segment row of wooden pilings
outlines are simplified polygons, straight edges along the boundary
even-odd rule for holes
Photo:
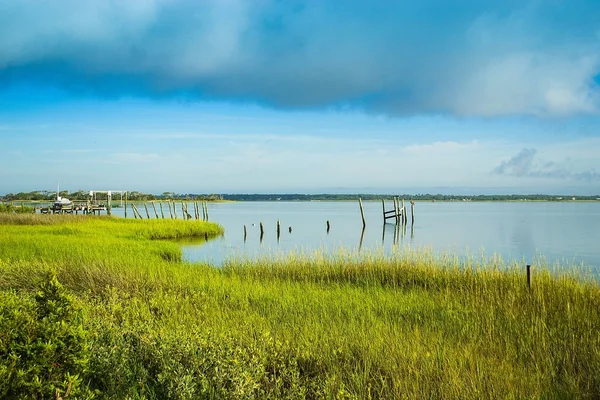
[[[407,210],[405,206],[404,200],[394,195],[393,200],[394,209],[386,211],[385,206],[385,200],[382,198],[383,216],[384,226],[387,222],[387,219],[394,218],[397,225],[401,225],[405,227],[408,223]],[[363,225],[360,243],[362,247],[362,241],[366,227],[366,221],[363,207],[362,200],[359,196],[358,201]],[[414,226],[415,214],[414,209],[415,205],[414,201],[410,200],[411,208],[411,227]],[[281,231],[281,224],[279,218],[277,221],[277,240],[280,241]],[[260,237],[261,243],[264,236],[264,227],[262,222],[259,223],[260,233]],[[247,226],[243,225],[244,241],[245,242],[247,238]],[[331,227],[330,221],[326,220],[326,230],[328,234]],[[292,228],[291,226],[287,229],[291,234]]]
[[[279,242],[281,235],[281,223],[279,219],[277,221],[277,241]],[[262,242],[264,235],[264,227],[262,222],[259,223],[260,233],[260,241]],[[247,236],[247,227],[245,224],[243,227],[244,242],[246,242]],[[326,232],[329,233],[331,226],[330,222],[328,219],[326,222]],[[288,232],[292,234],[292,228],[290,225],[288,228]]]
[[[192,202],[192,211],[194,215],[190,214],[188,206],[188,202],[182,202],[181,203],[182,218],[187,220],[192,219],[208,221],[209,216],[207,202],[203,201],[199,204],[196,201]],[[167,202],[168,210],[168,218],[173,219],[179,219],[176,208],[176,203],[171,201]],[[167,218],[163,209],[163,202],[159,202],[160,217],[154,201],[149,203],[151,204],[156,219],[162,218],[163,219]],[[135,218],[143,219],[142,215],[138,209],[135,203],[131,202],[131,208]],[[147,203],[144,203],[145,213],[148,220],[151,216]],[[127,206],[125,206],[125,218],[127,218]]]

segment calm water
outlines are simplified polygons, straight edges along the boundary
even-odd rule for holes
[[[504,259],[531,262],[533,258],[542,255],[552,263],[583,264],[600,273],[600,202],[417,202],[415,209],[415,225],[397,230],[394,223],[383,224],[381,202],[363,202],[367,226],[363,234],[358,202],[234,202],[230,203],[208,203],[210,220],[222,224],[226,234],[214,240],[182,243],[185,259],[192,261],[206,261],[218,265],[231,256],[255,256],[300,250],[336,251],[339,247],[354,250],[382,250],[389,253],[396,246],[427,247],[440,252],[448,251],[461,255],[501,255]],[[281,238],[277,240],[276,228],[278,218],[281,222]],[[113,214],[123,216],[123,208],[113,208]],[[260,240],[260,221],[264,224],[265,236]],[[247,225],[247,237],[244,242],[243,225]],[[326,220],[331,224],[330,232],[326,232]],[[386,205],[388,209],[393,206],[390,200]],[[180,203],[177,212],[181,218]],[[143,207],[139,206],[140,211],[145,215]]]
[[[498,202],[494,203],[448,202],[420,202],[415,205],[415,226],[397,231],[393,223],[383,224],[381,202],[363,202],[367,226],[363,234],[358,202],[237,202],[209,204],[210,220],[221,224],[225,229],[224,236],[208,242],[183,244],[185,258],[192,261],[207,261],[218,265],[231,256],[256,256],[260,254],[301,250],[317,250],[334,251],[338,248],[369,250],[382,249],[389,253],[394,246],[429,247],[436,251],[450,251],[460,254],[499,254],[505,259],[531,261],[534,257],[542,255],[552,262],[582,263],[597,271],[600,267],[600,202],[579,203],[573,202],[548,203],[544,202]],[[278,242],[276,233],[277,219],[281,220],[281,236]],[[261,243],[259,224],[262,220],[266,232]],[[243,225],[247,225],[247,238],[244,242]],[[331,224],[330,232],[326,232],[326,220]],[[393,207],[389,201],[387,207]]]

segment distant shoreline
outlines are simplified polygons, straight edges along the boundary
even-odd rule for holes
[[[483,194],[466,196],[462,195],[420,194],[329,194],[238,194],[181,194],[169,193],[170,196],[149,194],[133,191],[128,193],[128,201],[212,201],[217,202],[240,201],[356,201],[359,197],[364,201],[373,201],[390,200],[394,197],[406,200],[438,202],[528,202],[534,201],[541,202],[595,202],[600,201],[600,195],[577,196],[569,195],[548,195],[544,194],[524,195],[520,194],[504,195],[489,195]],[[40,202],[53,201],[57,194],[45,191],[37,191],[26,193],[8,194],[0,197],[0,202]],[[71,193],[67,191],[61,191],[60,195],[71,200],[86,200],[87,193],[80,191]],[[113,197],[113,201],[118,200]]]

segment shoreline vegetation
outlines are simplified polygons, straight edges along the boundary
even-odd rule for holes
[[[541,259],[532,266],[531,290],[527,288],[524,266],[497,258],[468,260],[423,249],[402,249],[392,256],[369,254],[359,257],[351,251],[329,256],[317,253],[291,255],[274,259],[230,259],[223,267],[183,262],[180,247],[171,239],[222,235],[222,227],[210,222],[190,220],[138,220],[104,217],[0,213],[0,398],[128,398],[132,399],[259,398],[595,398],[600,392],[600,285],[593,277],[574,271],[554,270]]]
[[[288,193],[280,194],[182,194],[171,192],[165,192],[159,195],[132,191],[128,193],[128,201],[150,201],[154,200],[195,201],[354,201],[359,197],[364,201],[373,201],[390,200],[398,196],[407,200],[424,201],[555,201],[600,201],[600,195],[544,194],[530,194],[490,195],[486,194],[470,195],[422,194],[364,194],[360,193],[354,194],[292,194]],[[30,192],[10,193],[0,196],[0,202],[38,202],[55,201],[57,192],[42,190]],[[60,191],[60,196],[75,200],[82,201],[88,199],[88,192],[80,190],[75,192]],[[114,203],[118,199],[113,198]]]

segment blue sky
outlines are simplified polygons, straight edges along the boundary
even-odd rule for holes
[[[529,1],[443,0],[415,1],[244,1],[240,0],[196,1],[156,0],[123,2],[106,0],[75,1],[9,0],[0,2],[0,193],[53,189],[58,181],[65,190],[107,189],[189,193],[283,192],[472,193],[529,193],[600,194],[600,2],[548,0]]]

